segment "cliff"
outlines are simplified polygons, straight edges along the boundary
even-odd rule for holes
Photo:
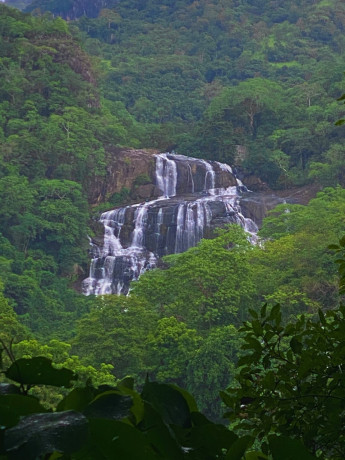
[[[114,206],[124,204],[125,201],[131,203],[148,201],[156,198],[162,193],[156,188],[155,169],[155,160],[153,155],[159,153],[159,150],[122,148],[116,147],[107,147],[107,160],[103,176],[96,176],[89,184],[88,200],[91,206],[106,202],[114,202]],[[245,194],[241,200],[241,206],[246,217],[250,217],[260,226],[268,211],[283,201],[303,204],[307,204],[311,198],[315,197],[320,188],[316,186],[308,186],[278,191],[272,191],[265,183],[254,175],[240,177],[243,182],[253,193]],[[219,186],[228,186],[235,184],[225,183],[226,179],[220,173]],[[181,195],[189,190],[180,190]],[[183,175],[181,166],[178,174]],[[118,196],[118,204],[113,200]],[[187,183],[187,179],[181,183]]]
[[[108,147],[106,152],[107,162],[103,176],[96,176],[89,186],[89,192],[88,199],[90,204],[94,205],[111,200],[115,194],[125,194],[130,201],[143,201],[157,197],[159,194],[155,187],[154,182],[155,163],[153,154],[159,152],[154,150],[137,150],[126,148]]]
[[[114,201],[114,196],[118,194],[126,197],[127,201],[132,202],[141,202],[154,199],[163,194],[162,191],[157,188],[155,175],[156,169],[156,163],[153,155],[159,153],[159,150],[143,149],[136,149],[112,147],[108,147],[106,151],[106,163],[104,175],[100,176],[95,176],[89,186],[88,200],[91,205],[95,205],[105,202]],[[204,171],[201,162],[195,162],[190,165],[176,158],[177,171],[180,178],[176,192],[179,196],[192,192],[189,181],[190,173],[194,176],[193,191],[202,191],[204,187]],[[219,167],[215,161],[214,166],[217,176],[216,187],[227,187],[236,185],[236,179],[223,170]]]

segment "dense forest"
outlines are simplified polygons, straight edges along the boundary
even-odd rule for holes
[[[342,182],[341,156],[339,152],[343,131],[333,127],[342,109],[334,100],[342,94],[345,10],[342,1],[321,2],[307,1],[276,1],[176,2],[108,1],[107,8],[100,11],[97,18],[82,16],[77,23],[86,51],[98,58],[102,75],[100,86],[110,112],[116,114],[120,110],[119,103],[145,128],[139,140],[141,146],[156,147],[162,150],[174,148],[180,153],[220,160],[233,164],[236,154],[236,145],[244,146],[246,153],[243,166],[276,187],[304,183],[315,179],[326,185],[335,185]],[[59,10],[61,2],[43,2],[38,0],[29,8]],[[73,2],[79,7],[88,2]]]
[[[202,417],[208,417],[208,426],[223,449],[229,449],[235,438],[228,438],[219,423],[229,423],[239,436],[237,446],[228,457],[210,445],[189,458],[238,458],[254,440],[243,435],[260,436],[253,446],[266,452],[260,457],[277,451],[275,441],[267,438],[273,432],[301,440],[310,453],[320,458],[339,459],[344,454],[339,431],[343,398],[341,377],[333,370],[340,367],[343,324],[335,251],[342,255],[343,245],[335,246],[344,234],[345,193],[344,126],[335,124],[345,113],[340,97],[344,90],[344,50],[345,6],[340,0],[238,1],[136,1],[9,1],[0,4],[0,334],[7,378],[22,385],[21,390],[39,399],[41,406],[26,406],[16,419],[0,420],[0,442],[6,426],[13,427],[21,416],[54,408],[80,410],[97,397],[97,385],[114,386],[127,376],[133,376],[145,402],[155,400],[148,380],[181,386],[193,394],[201,413],[193,421],[201,437]],[[83,296],[78,286],[89,270],[88,237],[94,235],[100,211],[129,202],[127,189],[96,204],[91,195],[95,182],[106,180],[107,165],[119,149],[127,147],[168,151],[225,162],[237,166],[243,180],[258,177],[275,192],[298,187],[321,190],[306,204],[280,204],[264,221],[259,233],[261,244],[251,245],[244,231],[235,225],[220,229],[216,237],[182,253],[164,257],[160,268],[148,272],[132,285],[131,296]],[[65,384],[50,387],[51,381],[23,381],[10,370],[11,361],[41,356],[80,376],[72,393],[84,401],[78,406],[66,393]],[[269,399],[273,390],[291,400],[294,389],[287,382],[299,375],[298,391],[306,391],[318,372],[317,388],[329,387],[327,405],[282,406],[274,413],[275,399]],[[317,424],[321,413],[327,420],[317,433],[306,433],[307,422],[301,423],[308,411],[310,424]],[[154,416],[145,405],[145,415],[137,415],[137,426],[144,432]],[[334,353],[335,364],[329,367],[313,348],[317,340],[323,353]],[[267,406],[255,403],[237,426],[243,405],[259,399],[265,393]],[[188,446],[180,421],[170,421],[181,446]],[[127,383],[121,386],[121,397],[131,396],[139,409],[141,399]],[[319,357],[321,367],[314,371],[311,355],[303,356],[302,344]],[[158,453],[147,454],[147,458],[171,458],[156,445]],[[100,454],[74,458],[113,458],[106,451]],[[334,340],[333,348],[323,337],[322,327]],[[248,372],[259,377],[252,389]],[[297,421],[290,430],[288,424],[294,415]],[[162,396],[174,388],[162,386]],[[16,446],[13,458],[23,458]],[[148,449],[140,433],[138,443]],[[49,450],[37,453],[33,458],[53,452]],[[97,443],[103,437],[96,431]],[[268,313],[260,308],[267,303]]]

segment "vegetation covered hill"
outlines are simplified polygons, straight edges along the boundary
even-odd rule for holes
[[[13,335],[19,343],[13,348],[18,356],[44,355],[74,370],[78,369],[97,383],[110,383],[131,373],[141,385],[147,372],[155,379],[183,385],[194,393],[201,409],[217,422],[222,414],[218,392],[232,382],[241,344],[237,328],[248,316],[248,308],[257,309],[262,302],[281,303],[284,322],[303,313],[313,318],[318,308],[333,309],[338,305],[337,277],[332,255],[326,246],[339,240],[344,231],[344,188],[325,188],[308,206],[289,205],[278,208],[266,221],[260,234],[268,241],[261,247],[252,248],[241,231],[233,228],[179,256],[169,256],[164,262],[164,269],[149,272],[136,284],[132,297],[85,298],[71,288],[75,280],[87,272],[87,247],[91,213],[88,201],[90,186],[96,178],[103,178],[108,158],[115,146],[173,148],[182,153],[239,164],[247,174],[257,173],[275,189],[316,182],[323,186],[344,185],[343,126],[335,127],[333,123],[343,115],[343,105],[335,100],[343,92],[345,8],[342,1],[198,1],[158,2],[154,0],[106,3],[88,18],[75,12],[82,2],[33,2],[33,16],[0,4],[0,255],[1,272],[0,338],[8,342]],[[50,391],[39,393],[44,403],[50,407],[64,395]],[[60,17],[39,13],[38,8],[66,16],[69,7],[76,13],[68,24]]]
[[[123,105],[145,128],[145,134],[139,139],[142,146],[164,149],[175,148],[178,152],[222,160],[232,163],[236,160],[236,145],[245,146],[240,150],[246,153],[243,164],[249,172],[258,174],[277,188],[316,179],[327,185],[344,181],[340,149],[343,130],[335,129],[334,124],[343,108],[334,100],[342,94],[345,11],[343,2],[336,0],[317,2],[307,0],[299,1],[234,1],[214,2],[209,0],[172,2],[123,0],[104,3],[96,19],[84,15],[75,23],[83,33],[83,42],[89,53],[98,57],[102,69],[101,87],[111,111],[115,114]],[[59,14],[62,2],[36,0],[28,9],[50,10]],[[77,9],[80,1],[66,2]],[[83,1],[85,7],[92,2]]]
[[[1,226],[1,277],[4,284],[4,292],[24,321],[36,331],[35,317],[40,324],[40,334],[47,334],[50,328],[49,322],[54,321],[58,329],[64,327],[83,310],[85,304],[74,291],[68,288],[68,280],[77,274],[87,257],[87,233],[89,213],[86,193],[89,179],[99,173],[105,160],[103,144],[108,136],[112,137],[116,120],[110,117],[107,122],[99,107],[99,95],[89,57],[72,37],[65,22],[60,17],[53,21],[45,17],[34,18],[0,4],[0,80],[0,132],[1,154],[0,164]]]
[[[5,377],[12,383],[0,383],[1,435],[0,455],[4,459],[38,458],[95,459],[112,459],[117,456],[122,458],[213,460],[288,460],[292,458],[338,460],[344,457],[344,436],[342,428],[344,421],[344,304],[325,313],[318,311],[318,318],[309,318],[303,314],[296,320],[283,324],[281,308],[278,304],[268,309],[266,303],[261,309],[250,309],[250,318],[239,331],[226,331],[223,336],[212,335],[204,353],[218,347],[211,355],[216,375],[225,375],[234,358],[221,370],[217,366],[223,351],[219,346],[231,343],[230,337],[242,342],[242,353],[234,382],[221,395],[228,411],[224,416],[234,423],[229,427],[212,422],[200,412],[194,398],[186,391],[173,384],[151,383],[147,377],[140,393],[128,376],[115,384],[108,378],[107,385],[97,386],[97,375],[92,375],[94,385],[88,380],[81,385],[79,367],[77,376],[69,367],[71,359],[66,361],[67,367],[52,366],[52,360],[45,356],[31,357],[29,341],[9,346],[1,339],[5,364],[1,363]],[[344,271],[345,265],[344,252],[345,238],[331,248],[339,255],[340,293],[344,293],[345,285]],[[122,317],[138,313],[132,302],[122,313]],[[47,409],[47,396],[51,399],[55,392],[48,388],[56,388],[55,395],[61,398]],[[16,360],[13,352],[22,346],[26,356]],[[158,335],[159,347],[154,352],[166,350]],[[205,361],[201,360],[198,370],[202,372]],[[114,314],[116,305],[105,312]],[[102,316],[104,312],[104,306],[97,310]],[[89,375],[92,367],[84,368]],[[65,388],[72,388],[69,394]]]

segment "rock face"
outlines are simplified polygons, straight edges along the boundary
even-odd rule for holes
[[[92,205],[107,201],[115,194],[119,194],[125,190],[128,194],[128,196],[133,202],[143,201],[154,198],[159,196],[159,191],[155,186],[155,159],[154,154],[159,151],[126,149],[112,147],[107,150],[107,166],[104,176],[98,176],[90,186],[89,191],[89,203]]]
[[[251,175],[244,175],[241,179],[248,189],[254,192],[271,192],[269,186],[258,177],[254,175],[250,174]]]
[[[257,184],[259,191],[250,192],[236,176],[230,166],[213,161],[209,161],[178,155],[164,154],[153,151],[112,148],[108,153],[107,169],[103,178],[97,178],[90,188],[90,202],[94,204],[107,201],[114,195],[126,190],[129,201],[133,204],[103,213],[98,225],[102,231],[91,242],[91,255],[92,259],[89,276],[83,283],[83,291],[86,295],[93,294],[99,295],[108,293],[127,294],[132,280],[138,279],[141,273],[158,265],[161,257],[168,254],[180,253],[197,244],[201,238],[213,237],[215,229],[230,223],[240,224],[255,239],[257,230],[268,211],[283,202],[298,202],[302,191],[285,192],[278,196],[272,193],[261,181],[252,177],[252,185]]]
[[[272,194],[272,192],[262,192],[260,193],[251,192],[243,194],[239,202],[243,215],[251,219],[258,225],[259,229],[262,225],[263,218],[267,216],[268,211],[269,211],[279,204],[285,202],[286,200],[276,195]]]
[[[102,214],[101,221],[104,227],[104,242],[92,241],[92,260],[89,277],[83,283],[84,294],[89,294],[128,293],[130,281],[139,277],[142,272],[157,265],[158,259],[164,255],[183,252],[194,246],[204,237],[211,237],[215,229],[230,223],[238,223],[255,238],[257,227],[252,217],[260,221],[267,208],[276,204],[277,200],[266,200],[265,207],[259,199],[251,200],[254,194],[248,193],[246,188],[234,174],[230,166],[216,162],[170,154],[157,154],[141,151],[121,151],[116,156],[116,161],[108,166],[106,185],[100,183],[97,191],[100,197],[105,197],[111,193],[117,193],[126,186],[130,187],[130,193],[141,199],[141,203],[112,210]],[[143,180],[152,182],[142,184]]]
[[[125,190],[131,202],[137,202],[151,200],[165,194],[172,195],[165,190],[163,185],[157,183],[156,172],[157,150],[140,150],[111,147],[107,151],[107,164],[104,176],[97,176],[90,185],[88,200],[92,206],[109,200],[115,194],[121,194]],[[224,188],[237,185],[235,176],[217,162],[209,162],[180,155],[173,155],[176,173],[179,177],[173,195],[179,195],[201,192],[208,188],[215,176],[215,188]]]

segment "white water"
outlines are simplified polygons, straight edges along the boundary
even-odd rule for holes
[[[210,194],[213,195],[215,194],[214,190],[215,188],[215,172],[211,164],[208,162],[204,160],[200,160],[205,167],[206,172],[205,175],[204,187],[204,191],[206,191]]]
[[[146,203],[142,205],[136,210],[135,217],[135,224],[133,233],[132,238],[131,248],[133,248],[142,249],[143,247],[144,231],[145,225],[147,219],[148,203]]]
[[[101,250],[94,247],[89,276],[83,283],[83,291],[85,295],[95,294],[95,295],[128,293],[129,281],[138,279],[145,270],[152,268],[156,265],[158,255],[147,249],[147,240],[148,230],[157,249],[166,231],[165,247],[160,249],[165,253],[181,253],[194,246],[203,238],[206,229],[210,227],[212,219],[212,205],[219,200],[224,204],[229,221],[238,223],[249,233],[251,241],[255,241],[257,229],[256,223],[242,215],[239,203],[240,193],[246,188],[238,178],[232,179],[238,185],[225,188],[216,188],[217,176],[216,165],[220,171],[224,172],[233,178],[233,172],[231,167],[225,164],[187,157],[182,155],[158,154],[156,158],[156,186],[161,192],[161,196],[157,199],[142,204],[124,207],[103,213],[100,219],[104,226],[104,242]],[[188,190],[194,195],[194,199],[181,197],[180,202],[176,201],[177,189],[182,186],[178,176],[177,162],[183,162],[187,167],[187,172],[185,178]],[[133,229],[126,247],[120,242],[122,229],[126,222],[126,214],[135,208],[132,224]],[[176,223],[167,227],[162,207],[155,213],[158,206],[169,206],[170,200],[175,211],[175,217],[170,217]],[[193,175],[198,168],[199,176],[204,170],[204,176],[199,179],[199,193],[195,192],[196,187]],[[157,215],[153,222],[152,215]],[[151,211],[151,220],[148,218]]]
[[[168,198],[176,195],[177,175],[177,171],[176,162],[168,158],[166,154],[161,154],[156,156],[156,179],[158,188],[162,191],[162,195]]]

